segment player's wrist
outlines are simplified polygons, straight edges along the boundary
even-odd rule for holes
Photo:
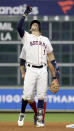
[[[24,15],[23,13],[24,18],[29,14],[24,13]]]
[[[53,79],[53,80],[58,78],[55,76],[51,78]]]

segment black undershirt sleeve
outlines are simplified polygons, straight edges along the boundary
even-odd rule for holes
[[[23,15],[22,17],[19,21],[17,27],[18,32],[21,38],[24,36],[24,30],[23,26],[25,18]]]

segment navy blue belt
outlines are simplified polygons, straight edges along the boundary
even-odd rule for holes
[[[44,67],[44,65],[36,66],[37,65],[32,65],[28,64],[29,67],[40,68]],[[45,65],[46,65],[46,64],[45,63]]]

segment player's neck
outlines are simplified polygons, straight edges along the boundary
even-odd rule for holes
[[[40,36],[42,34],[38,31],[33,31],[32,34],[36,36]]]

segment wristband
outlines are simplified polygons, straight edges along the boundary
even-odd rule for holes
[[[58,79],[56,77],[52,77],[52,79]]]

